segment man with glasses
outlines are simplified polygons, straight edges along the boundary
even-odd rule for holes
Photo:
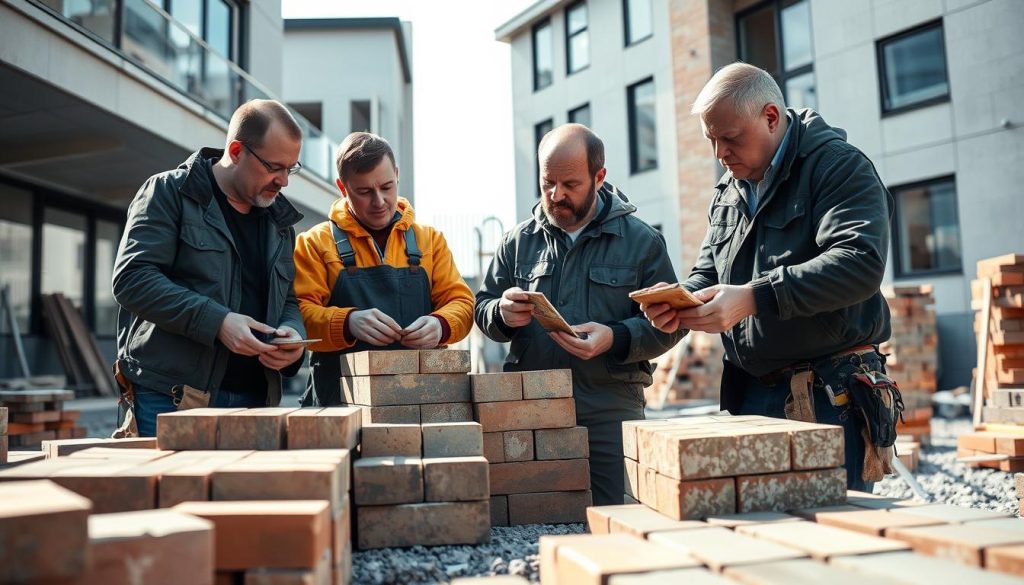
[[[274,406],[280,403],[282,377],[296,374],[304,352],[301,345],[281,346],[268,343],[273,339],[302,339],[304,330],[293,287],[295,230],[292,226],[303,217],[279,192],[299,169],[302,130],[282,103],[268,100],[251,100],[237,109],[230,120],[225,149],[201,148],[175,169],[149,177],[133,200],[116,259],[113,278],[113,295],[119,304],[117,377],[141,436],[155,436],[157,414],[191,406],[238,407]]]

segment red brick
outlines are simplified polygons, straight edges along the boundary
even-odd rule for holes
[[[505,372],[503,373],[490,373],[470,374],[472,398],[473,403],[504,401],[517,401],[523,399],[522,384],[522,378],[519,372]]]
[[[631,536],[620,534],[592,536],[589,541],[579,541],[558,546],[556,561],[558,583],[577,585],[604,585],[613,575],[643,573],[660,570],[694,567],[700,566],[695,560],[678,552]]]
[[[48,475],[52,481],[91,500],[94,512],[99,514],[154,509],[156,504],[157,475],[147,473],[134,463],[123,463],[83,460],[87,466],[56,470]]]
[[[505,462],[504,449],[504,433],[501,432],[483,433],[483,445],[484,455],[490,463],[501,463]]]
[[[554,370],[527,371],[521,372],[522,376],[523,398],[527,400],[536,399],[568,398],[573,396],[572,377],[571,370],[567,369]]]
[[[423,459],[423,477],[426,502],[447,502],[487,500],[490,496],[488,466],[487,460],[481,456],[469,457],[440,457]]]
[[[345,401],[354,404],[373,406],[417,405],[421,404],[470,402],[470,386],[468,376],[461,374],[401,374],[397,375],[341,377],[342,390]]]
[[[419,406],[421,423],[426,424],[430,424],[460,422],[474,422],[472,405],[468,402],[458,402],[454,403],[424,404]]]
[[[575,403],[573,398],[482,403],[474,405],[477,420],[481,423],[485,432],[555,428],[567,428],[576,426]]]
[[[287,445],[289,449],[355,449],[359,442],[360,431],[362,424],[362,410],[357,407],[333,407],[324,409],[304,408],[290,413],[287,418]]]
[[[500,526],[504,527],[509,526],[508,495],[501,495],[499,496],[491,496],[490,501],[490,508],[491,522],[492,526]]]
[[[568,459],[589,458],[589,451],[588,432],[586,427],[577,426],[572,428],[562,429],[543,429],[534,431],[534,438],[537,460],[549,460]]]
[[[372,424],[420,424],[421,420],[420,415],[420,407],[417,405],[404,405],[402,406],[385,406],[361,407],[363,411],[363,425]]]
[[[353,465],[353,501],[356,506],[379,506],[422,502],[424,497],[422,466],[422,460],[418,458],[402,457],[375,457],[356,460]]]
[[[169,450],[212,450],[217,449],[218,420],[221,417],[244,409],[197,408],[181,411],[158,414],[157,419],[157,441],[159,448]]]
[[[357,534],[360,549],[418,545],[429,546],[465,544],[480,544],[489,538],[490,525],[489,501],[475,502],[430,503],[389,506],[372,506],[358,507],[356,511],[358,527]]]
[[[984,566],[985,550],[992,547],[1011,545],[1024,545],[1024,533],[995,530],[967,523],[906,528],[894,528],[888,531],[887,537],[908,543],[915,552],[934,557],[945,558],[966,565],[980,567]]]
[[[534,440],[533,431],[526,430],[522,431],[507,431],[503,433],[504,457],[504,461],[509,462],[530,461],[534,459]]]
[[[47,480],[15,482],[0,484],[0,583],[41,581],[47,579],[71,578],[81,574],[87,568],[88,534],[87,522],[91,507],[90,501]]]
[[[846,481],[846,471],[842,468],[806,471],[736,477],[737,512],[741,513],[757,511],[781,511],[835,505],[845,503]]]
[[[414,374],[419,372],[420,363],[419,352],[415,350],[372,350],[345,354],[340,357],[340,368],[342,376],[386,375],[405,374]]]
[[[736,511],[736,489],[733,477],[700,480],[682,481],[658,474],[656,480],[657,509],[662,513],[677,520],[696,520],[711,515],[731,514]]]
[[[777,523],[739,526],[734,530],[738,533],[774,542],[803,551],[815,559],[824,560],[839,556],[880,553],[910,549],[905,543],[889,538],[874,537],[810,522],[781,522]]]
[[[217,449],[243,449],[272,450],[285,449],[286,442],[287,415],[297,409],[291,408],[268,407],[247,409],[220,417],[218,424]]]
[[[578,460],[550,461],[534,461],[492,464],[490,469],[491,485],[491,492],[496,495],[522,493],[531,493],[549,491],[572,491],[590,489],[589,461],[584,459]]]
[[[586,509],[592,505],[592,493],[589,489],[584,491],[567,491],[515,494],[508,495],[508,506],[509,524],[513,526],[531,524],[557,524],[586,522]]]
[[[362,427],[361,452],[362,457],[384,457],[401,456],[419,458],[422,454],[422,430],[420,425],[408,424],[367,424]]]
[[[484,454],[482,426],[474,422],[461,422],[459,423],[449,423],[427,424],[422,425],[423,457],[459,457],[480,456]]]
[[[419,350],[419,356],[420,360],[419,373],[468,373],[471,368],[471,361],[470,352],[463,350],[441,349],[437,350]]]
[[[158,507],[163,508],[168,508],[186,501],[209,501],[211,492],[211,475],[219,468],[245,457],[251,451],[211,451],[207,452],[193,451],[183,451],[182,453],[203,455],[163,474],[158,485]]]
[[[348,462],[336,464],[326,463],[307,463],[263,462],[242,460],[219,467],[211,476],[211,499],[216,501],[227,500],[327,500],[332,504],[332,511],[337,511],[341,506],[345,492],[342,475],[348,473]]]

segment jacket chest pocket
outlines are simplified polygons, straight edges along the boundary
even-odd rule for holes
[[[220,302],[225,302],[225,295],[231,276],[230,271],[231,263],[229,245],[218,232],[205,226],[187,223],[182,225],[179,238],[180,242],[175,262],[175,280],[183,285]]]
[[[808,227],[806,217],[807,197],[798,197],[774,208],[763,217],[763,241],[760,252],[763,263],[763,268],[767,270],[778,266],[789,265],[805,261],[816,248],[812,234],[808,233]]]
[[[548,261],[544,261],[531,264],[521,264],[516,266],[514,276],[516,286],[527,291],[537,291],[550,290],[550,278],[554,271],[554,264]]]
[[[588,272],[588,316],[590,320],[597,321],[620,320],[631,315],[639,307],[628,297],[628,293],[639,288],[639,269],[634,266],[612,265],[591,265]]]
[[[737,239],[736,234],[745,223],[745,217],[738,207],[743,201],[737,196],[724,196],[711,208],[708,241],[712,251],[715,266],[720,278],[729,273],[727,267],[730,262],[731,250]]]

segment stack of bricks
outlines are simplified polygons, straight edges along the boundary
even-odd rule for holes
[[[931,399],[937,387],[937,354],[938,338],[932,285],[885,287],[883,293],[890,307],[892,331],[891,338],[880,346],[880,352],[887,354],[886,367],[887,373],[898,383],[904,400],[903,420],[897,424],[898,434],[926,442],[930,436],[930,424],[932,413]]]
[[[676,371],[676,375],[665,399],[665,404],[684,405],[694,401],[719,400],[724,351],[720,336],[692,330],[681,343],[685,343],[685,351]],[[654,383],[644,390],[648,403],[657,405],[661,398],[660,393],[670,374],[679,353],[674,348],[657,359],[657,365],[654,375]]]
[[[967,458],[974,458],[966,463],[969,467],[983,467],[997,469],[1006,472],[1019,472],[1024,471],[1024,434],[1002,433],[987,431],[980,431],[961,434],[958,438],[957,451],[958,457]]]
[[[63,403],[74,398],[74,392],[67,390],[0,390],[0,406],[8,409],[8,439],[10,448],[37,448],[45,440],[80,438],[86,436],[86,428],[75,425],[81,411],[63,409]]]
[[[490,465],[491,521],[494,526],[546,523],[550,524],[584,522],[586,508],[591,505],[588,433],[586,427],[577,427],[570,369],[470,375],[475,415],[483,430],[484,454]]]
[[[755,416],[705,416],[663,420],[631,421],[623,422],[623,442],[625,458],[626,502],[643,503],[677,520],[698,519],[711,515],[783,510],[841,503],[845,498],[844,441],[842,427]]]
[[[483,436],[479,423],[399,424],[366,424],[362,430],[361,457],[353,465],[353,500],[355,505],[357,542],[360,549],[422,545],[478,544],[489,539],[490,527],[488,463],[483,456]]]
[[[977,266],[978,280],[972,281],[972,306],[976,311],[975,331],[980,332],[985,292],[981,279],[988,278],[992,281],[991,310],[988,324],[989,335],[985,372],[975,372],[975,377],[985,375],[985,394],[986,404],[983,418],[984,422],[1024,424],[1024,406],[1021,402],[1021,395],[1024,391],[1024,256],[1017,253],[978,261]]]
[[[418,424],[473,421],[468,373],[470,369],[470,355],[468,351],[454,350],[395,350],[391,351],[369,351],[347,354],[341,357],[341,372],[342,399],[346,404],[359,406],[364,409],[364,423]]]

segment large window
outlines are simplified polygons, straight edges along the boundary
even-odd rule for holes
[[[227,0],[165,0],[164,9],[176,20],[180,22],[191,32],[205,41],[211,48],[230,60],[237,61],[236,57],[234,24],[236,20],[236,6]],[[160,4],[159,0],[155,4]]]
[[[649,78],[630,86],[627,90],[627,99],[629,130],[629,139],[631,172],[636,173],[657,168],[657,156],[655,90],[653,78]]]
[[[651,0],[623,0],[625,46],[630,46],[651,37],[653,33],[652,11]]]
[[[585,126],[590,127],[592,122],[591,117],[590,104],[586,103],[575,108],[569,111],[567,116],[570,123],[577,123]]]
[[[893,226],[896,276],[910,276],[922,273],[957,272],[961,271],[961,248],[954,177],[947,177],[891,189],[896,201],[896,211]]]
[[[532,34],[533,62],[533,74],[534,90],[538,91],[547,87],[553,82],[553,61],[552,28],[549,20],[544,20],[533,27]]]
[[[7,287],[9,300],[20,331],[25,333],[29,328],[29,320],[32,290],[32,218],[33,200],[30,192],[5,185],[0,183],[0,200],[4,201],[0,208],[0,288]],[[0,334],[10,333],[7,315],[0,319]]]
[[[113,297],[112,286],[112,280],[114,263],[121,236],[121,228],[120,224],[108,221],[97,220],[95,230],[95,275],[93,287],[94,293],[94,330],[98,336],[116,336],[116,323],[118,306]]]
[[[942,22],[936,22],[878,41],[878,63],[881,86],[882,113],[893,113],[949,100],[949,86],[947,76]]]
[[[588,67],[590,62],[589,47],[588,14],[588,9],[585,1],[580,1],[567,8],[565,21],[567,70],[567,74],[572,74]]]
[[[813,43],[811,31],[810,4],[809,0],[772,0],[737,15],[738,52],[741,60],[755,65],[769,72],[775,78],[783,92],[788,106],[817,108],[816,87],[813,69]]]
[[[534,184],[538,190],[536,192],[538,198],[542,197],[541,196],[540,188],[539,159],[538,151],[540,143],[544,136],[554,128],[553,120],[550,118],[534,125],[534,171],[535,179]]]

